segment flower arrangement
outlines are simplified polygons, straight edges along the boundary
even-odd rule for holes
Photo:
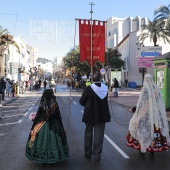
[[[31,121],[35,121],[34,120],[36,116],[36,112],[32,112],[31,114],[30,112],[29,118]]]

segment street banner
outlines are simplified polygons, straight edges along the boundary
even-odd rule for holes
[[[104,63],[105,59],[105,21],[92,20],[92,60],[91,57],[91,20],[87,20],[79,19],[79,36],[80,54],[80,61],[81,63],[85,61],[85,60],[92,66],[94,65],[96,61],[101,61],[99,62]]]

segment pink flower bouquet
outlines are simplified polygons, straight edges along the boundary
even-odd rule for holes
[[[32,112],[31,114],[30,112],[29,118],[32,122],[34,120],[36,116],[36,112]]]

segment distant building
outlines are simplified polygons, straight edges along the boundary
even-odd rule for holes
[[[140,45],[147,46],[153,46],[153,42],[150,42],[150,40],[148,37],[144,42],[144,44],[136,44],[137,38],[141,33],[141,26],[148,23],[148,19],[145,17],[142,18],[138,16],[134,18],[130,17],[126,18],[121,18],[111,17],[107,20],[106,41],[106,47],[109,48],[118,49],[118,50],[121,54],[121,58],[125,63],[125,67],[121,69],[121,80],[123,85],[125,79],[128,79],[129,82],[136,82],[138,86],[139,85],[142,85],[142,75],[141,70],[137,65],[137,49]],[[162,46],[162,54],[163,54],[169,51],[169,44],[164,44],[163,40],[158,40],[157,43],[160,46]],[[154,68],[146,68],[146,73],[144,74],[148,73],[152,75],[153,77],[154,72]],[[109,75],[110,74],[108,71],[108,76],[106,76],[108,80],[110,78]]]
[[[37,61],[36,62],[39,67],[40,65],[40,68],[42,68],[44,72],[44,78],[47,78],[52,77],[53,73],[53,71],[54,63],[50,60],[43,58],[37,58]]]

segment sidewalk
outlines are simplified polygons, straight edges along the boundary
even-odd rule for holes
[[[136,106],[139,96],[140,92],[140,90],[128,88],[120,88],[118,94],[119,92],[119,97],[112,97],[112,101],[119,104],[129,107],[133,107]]]
[[[119,91],[119,97],[113,97],[112,96],[111,101],[125,106],[130,108],[136,106],[139,96],[140,92],[140,90],[131,88],[120,88]],[[167,112],[168,121],[170,121],[170,112]]]
[[[20,96],[16,96],[14,97],[6,98],[5,96],[5,101],[2,101],[2,106],[7,104],[14,100],[15,100]],[[1,107],[1,106],[0,105],[0,107]]]

